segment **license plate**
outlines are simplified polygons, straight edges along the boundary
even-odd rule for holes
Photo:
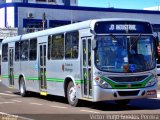
[[[147,95],[153,95],[157,94],[156,90],[149,90],[148,92],[147,90]]]

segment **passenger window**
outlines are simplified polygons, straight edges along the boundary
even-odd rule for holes
[[[23,61],[27,61],[28,59],[28,55],[29,41],[27,40],[23,41],[21,43],[21,60]]]
[[[8,60],[8,44],[3,44],[2,47],[2,62],[7,62]]]
[[[50,61],[51,57],[52,45],[52,37],[50,35],[48,38],[48,58]]]
[[[36,60],[37,56],[37,39],[35,38],[36,39],[31,39],[30,42],[29,57],[29,60]]]
[[[53,35],[52,38],[52,51],[51,55],[52,59],[62,59],[64,56],[64,35],[62,34],[58,34],[60,35]]]
[[[79,47],[78,49],[79,43],[79,34],[77,30],[76,32],[74,32],[66,33],[65,40],[65,58],[68,59],[73,59],[78,58],[78,51]]]
[[[15,61],[19,61],[20,55],[20,42],[16,42],[15,45]]]

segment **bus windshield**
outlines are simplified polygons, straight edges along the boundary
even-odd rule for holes
[[[152,36],[132,35],[133,36],[119,35],[115,36],[111,34],[109,35],[97,35],[96,37],[97,43],[97,47],[95,50],[95,64],[98,69],[102,71],[115,72],[122,72],[126,73],[141,72],[145,71],[150,70],[156,67],[156,58],[154,41]]]

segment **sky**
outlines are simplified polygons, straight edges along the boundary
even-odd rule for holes
[[[143,10],[145,8],[156,6],[160,6],[160,0],[78,0],[78,6],[82,6],[95,7],[101,7],[105,8],[112,7],[116,8],[131,9],[138,9]]]

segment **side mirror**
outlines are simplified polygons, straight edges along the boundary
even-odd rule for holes
[[[92,44],[92,48],[94,51],[97,47],[97,40],[94,39]]]
[[[157,46],[159,46],[159,39],[157,35],[156,37],[154,37],[156,45]]]
[[[156,58],[158,59],[159,58],[159,54],[160,50],[159,39],[157,35],[155,38],[156,50]]]

